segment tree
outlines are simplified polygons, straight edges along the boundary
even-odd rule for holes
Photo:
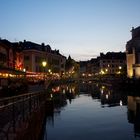
[[[79,73],[79,65],[74,59],[73,60],[69,54],[68,60],[67,58],[65,67],[66,73],[66,75],[69,77],[73,77],[74,78],[78,77]]]

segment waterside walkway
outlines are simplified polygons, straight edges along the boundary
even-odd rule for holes
[[[6,98],[0,99],[0,140],[25,140],[23,139],[29,140],[27,139],[31,140],[31,139],[35,140],[39,139],[39,136],[41,132],[43,122],[45,117],[46,109],[46,102],[49,102],[50,99],[48,95],[46,90],[44,88],[44,90],[20,95]]]

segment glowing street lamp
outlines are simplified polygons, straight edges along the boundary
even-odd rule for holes
[[[46,61],[42,61],[42,65],[44,69],[44,81],[45,79],[45,68],[47,64],[47,62]]]
[[[49,69],[48,72],[51,73],[51,69]]]
[[[23,72],[26,72],[26,69],[24,67]]]
[[[119,70],[123,69],[121,68],[123,67],[119,66]]]
[[[105,73],[101,68],[100,74],[101,72],[101,75],[104,75]]]
[[[46,61],[42,61],[42,66],[45,68],[47,64],[47,62]]]

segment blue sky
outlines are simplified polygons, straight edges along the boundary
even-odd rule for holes
[[[0,37],[5,38],[11,41],[23,41],[24,39],[38,43],[50,44],[53,49],[59,49],[61,53],[67,56],[70,54],[74,59],[79,60],[87,60],[98,55],[102,52],[106,53],[108,51],[125,51],[125,44],[131,37],[130,31],[132,27],[140,26],[140,0],[0,0]]]

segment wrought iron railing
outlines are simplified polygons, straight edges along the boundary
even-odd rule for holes
[[[29,93],[17,96],[0,99],[0,140],[8,140],[13,138],[14,140],[14,136],[17,130],[18,131],[20,128],[22,124],[23,127],[23,123],[28,119],[29,119],[33,112],[41,107],[41,105],[45,102],[46,96],[46,92],[44,91],[40,92]],[[24,125],[26,125],[25,123]]]

